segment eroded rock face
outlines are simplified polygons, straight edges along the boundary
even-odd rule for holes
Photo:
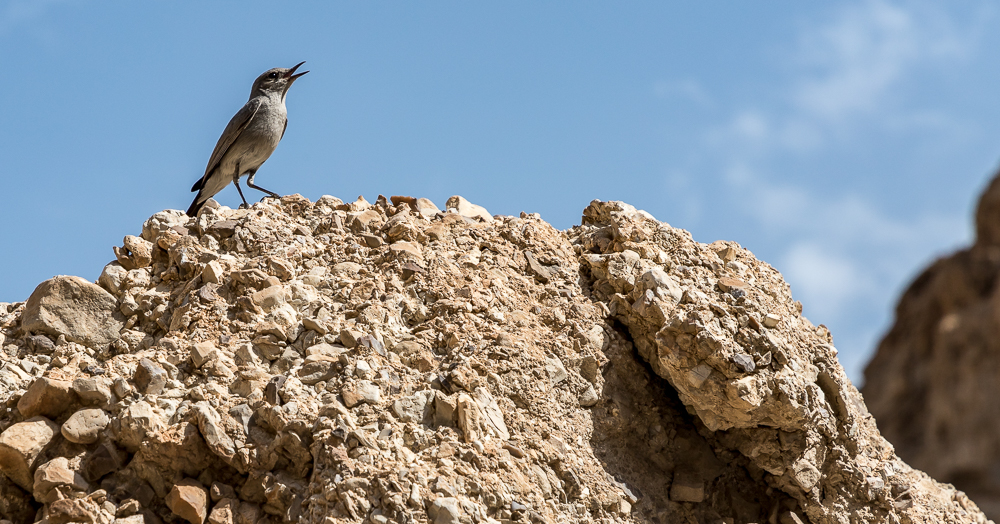
[[[469,523],[556,522],[985,522],[972,501],[903,464],[876,431],[860,397],[842,374],[829,333],[804,319],[779,274],[734,243],[702,244],[624,203],[595,201],[586,209],[582,226],[561,233],[535,215],[497,217],[461,198],[450,199],[444,211],[425,199],[402,197],[345,203],[331,196],[312,202],[296,195],[234,211],[210,203],[195,219],[170,211],[155,214],[106,267],[101,279],[124,320],[109,348],[96,349],[24,328],[24,304],[0,305],[0,398],[8,405],[38,405],[39,380],[64,386],[70,399],[44,426],[51,433],[43,450],[16,448],[21,466],[9,470],[50,519],[130,522],[170,516],[174,521],[254,523],[409,522]],[[0,412],[3,434],[28,423],[20,409]]]
[[[100,287],[79,277],[71,276],[57,276],[40,284],[28,299],[22,314],[22,328],[27,331],[44,333],[56,336],[63,335],[67,340],[79,343],[97,349],[103,348],[118,338],[122,324],[117,318],[117,302],[114,296]]]
[[[899,300],[895,320],[865,371],[864,394],[883,434],[894,444],[898,454],[910,463],[943,481],[952,483],[972,496],[993,519],[1000,518],[1000,481],[996,474],[1000,465],[1000,406],[996,401],[1000,392],[1000,287],[1000,182],[1000,177],[994,179],[981,197],[976,214],[976,239],[974,245],[935,262],[917,277]]]

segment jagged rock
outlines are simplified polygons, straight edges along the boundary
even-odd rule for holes
[[[458,195],[456,195],[449,198],[446,203],[446,209],[453,210],[460,215],[465,217],[478,219],[486,223],[493,222],[493,216],[483,207],[472,203]]]
[[[98,522],[99,518],[100,510],[99,506],[88,498],[82,498],[78,499],[63,499],[54,501],[49,505],[46,520],[51,524],[82,523]]]
[[[346,406],[350,408],[362,403],[373,404],[378,404],[381,400],[381,392],[379,387],[366,379],[352,384],[346,385],[341,391]]]
[[[236,517],[239,505],[239,500],[232,498],[223,498],[214,506],[208,517],[209,524],[234,524],[236,521]]]
[[[73,493],[87,493],[89,485],[82,475],[71,469],[67,459],[63,457],[58,457],[39,466],[34,474],[33,495],[36,501],[47,503],[53,502],[61,498],[65,498]]]
[[[116,261],[106,265],[98,279],[98,284],[111,293],[119,296],[122,292],[122,286],[128,275],[129,271]]]
[[[102,349],[119,337],[119,332],[123,325],[119,318],[116,298],[100,287],[79,277],[71,276],[57,276],[40,284],[28,299],[22,314],[22,328],[27,331],[44,333],[56,336],[64,336],[66,340],[79,343],[95,349]]]
[[[175,515],[193,524],[204,524],[207,515],[208,495],[207,491],[198,481],[191,479],[185,479],[173,486],[166,498],[166,504]]]
[[[114,397],[106,380],[92,377],[79,377],[74,379],[71,386],[72,390],[85,405],[95,405],[103,407],[109,406],[114,399]]]
[[[44,377],[35,380],[17,403],[18,409],[25,418],[29,418],[41,415],[53,418],[57,417],[69,408],[74,396],[71,389],[72,383],[67,381],[57,380]]]
[[[463,513],[457,499],[452,497],[439,497],[432,502],[429,508],[428,512],[434,524],[460,524]]]
[[[197,417],[198,427],[206,443],[212,452],[228,461],[231,460],[236,451],[234,442],[227,434],[222,426],[221,417],[208,401],[201,401],[196,403],[194,409]]]
[[[189,219],[183,211],[175,210],[165,210],[155,214],[145,221],[142,227],[142,238],[151,242],[156,242],[165,233],[175,227],[183,226]]]
[[[392,405],[393,412],[402,422],[416,422],[429,421],[433,415],[434,401],[434,392],[429,390],[417,393],[413,395],[396,400]]]
[[[147,435],[161,430],[165,427],[162,419],[146,401],[139,401],[128,406],[114,421],[114,428],[117,435],[117,440],[127,449],[132,452],[137,451]]]
[[[110,420],[106,412],[101,409],[92,408],[78,411],[69,417],[63,424],[61,428],[61,434],[69,441],[79,444],[91,444],[97,441],[101,432],[109,424]]]
[[[193,344],[191,351],[191,356],[192,362],[196,367],[201,368],[205,363],[217,358],[217,350],[215,344],[210,341],[205,341]]]
[[[152,261],[152,250],[153,246],[151,242],[139,237],[129,235],[124,237],[123,242],[123,247],[114,247],[113,251],[119,263],[124,269],[129,270],[144,268],[150,265]]]
[[[34,484],[33,474],[38,464],[38,460],[44,451],[53,443],[53,439],[59,433],[59,426],[45,417],[35,417],[13,425],[0,433],[0,471],[26,491],[31,492]]]
[[[166,372],[163,368],[147,358],[139,359],[133,379],[137,389],[141,392],[155,395],[161,393],[166,383],[168,377]]]

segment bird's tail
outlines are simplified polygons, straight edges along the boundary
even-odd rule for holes
[[[202,195],[200,191],[197,195],[187,211],[186,214],[191,217],[196,217],[198,213],[207,201],[208,198],[202,199]]]

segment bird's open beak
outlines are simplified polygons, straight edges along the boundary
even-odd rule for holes
[[[310,71],[306,71],[296,74],[294,74],[297,69],[306,62],[303,61],[291,68],[284,76],[290,80],[289,85],[295,80],[309,72]]]

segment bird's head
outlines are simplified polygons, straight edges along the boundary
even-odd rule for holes
[[[274,68],[267,71],[260,75],[255,81],[252,88],[251,98],[263,94],[278,94],[283,101],[289,88],[295,80],[309,72],[305,71],[297,74],[294,72],[305,62],[301,62],[291,68]]]

